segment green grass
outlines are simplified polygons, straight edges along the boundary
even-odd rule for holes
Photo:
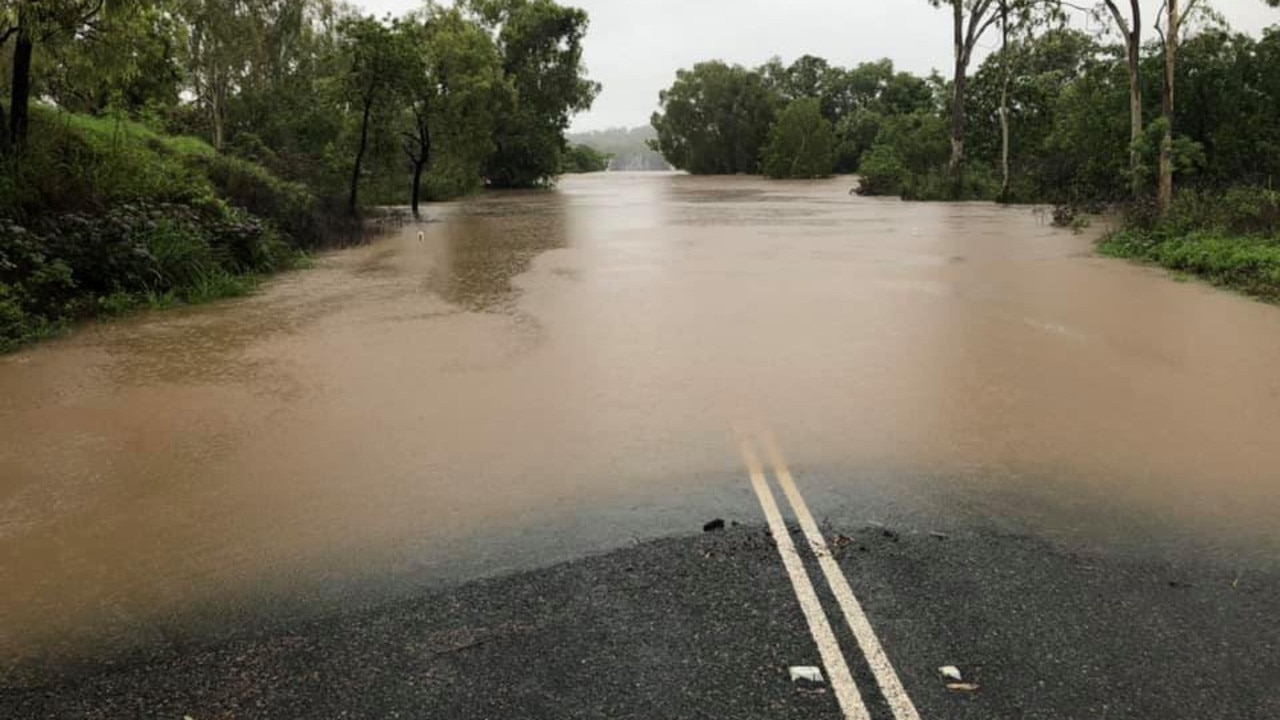
[[[1280,238],[1265,236],[1231,236],[1215,230],[1196,230],[1184,234],[1168,235],[1157,232],[1128,229],[1109,235],[1099,246],[1100,253],[1113,257],[1132,259],[1151,263],[1173,270],[1177,279],[1179,274],[1190,275],[1273,302],[1280,302]]]

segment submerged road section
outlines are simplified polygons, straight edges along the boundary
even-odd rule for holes
[[[1276,676],[1280,513],[1280,313],[1274,307],[1091,253],[1094,235],[1051,228],[1031,209],[980,204],[922,204],[850,196],[845,180],[785,183],[656,173],[574,176],[553,191],[491,194],[430,208],[431,219],[363,247],[329,254],[244,299],[94,325],[0,361],[0,717],[569,717],[1172,718],[1280,716],[1267,684]],[[792,683],[788,669],[821,667],[823,684]],[[699,532],[718,517],[726,531]]]

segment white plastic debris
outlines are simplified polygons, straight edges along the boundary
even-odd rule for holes
[[[789,669],[790,680],[794,682],[798,680],[802,680],[815,683],[822,683],[824,680],[820,669],[812,666],[791,666]]]
[[[956,666],[950,665],[939,667],[940,674],[946,679],[958,682],[964,680],[960,671]]]

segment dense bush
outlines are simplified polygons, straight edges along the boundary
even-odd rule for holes
[[[33,137],[20,159],[9,158],[0,169],[0,351],[79,319],[118,312],[142,304],[203,301],[245,292],[255,275],[287,267],[301,250],[358,234],[356,221],[328,217],[316,197],[301,185],[282,181],[250,161],[216,153],[199,139],[163,136],[139,124],[112,118],[92,118],[36,108]]]
[[[69,321],[121,310],[143,303],[195,302],[241,292],[253,274],[281,269],[291,262],[296,255],[272,227],[244,212],[213,203],[199,210],[187,205],[124,204],[101,214],[68,213],[38,217],[27,225],[0,221],[0,349],[6,349]]]

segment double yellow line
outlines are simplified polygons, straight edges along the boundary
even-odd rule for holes
[[[812,636],[816,643],[830,683],[846,720],[870,720],[870,715],[853,680],[842,652],[819,601],[813,585],[788,532],[755,448],[756,440],[762,445],[773,469],[775,479],[792,510],[851,631],[871,670],[885,700],[896,720],[921,720],[861,607],[834,558],[791,474],[773,434],[766,430],[755,434],[738,433],[740,451],[748,469],[751,481]]]

